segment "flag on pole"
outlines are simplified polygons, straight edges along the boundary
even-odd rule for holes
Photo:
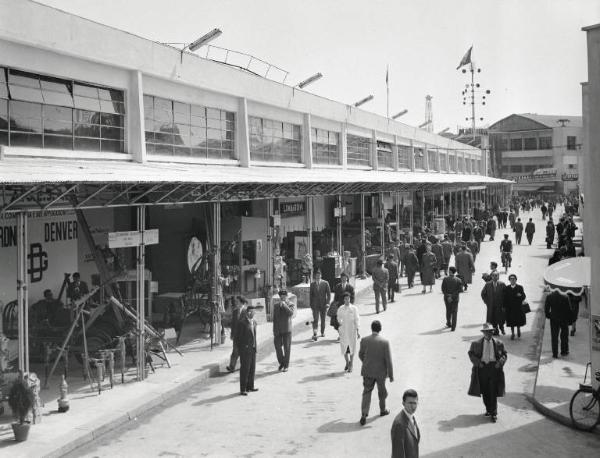
[[[386,80],[386,85],[390,84],[389,83],[389,66],[387,66],[386,69],[386,77],[385,82]]]
[[[457,70],[461,68],[463,66],[471,63],[471,54],[473,46],[471,46],[461,60],[457,68]]]

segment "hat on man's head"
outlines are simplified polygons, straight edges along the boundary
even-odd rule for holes
[[[278,293],[279,295],[280,296],[284,296],[288,294],[287,290],[283,289],[281,289],[281,291],[280,289]]]
[[[383,261],[380,257],[377,261],[377,265],[382,265],[383,263]]]
[[[484,323],[480,331],[485,333],[486,332],[494,332],[494,330],[493,326],[489,323]]]
[[[257,308],[257,306],[251,303],[247,303],[249,304],[245,307],[246,309],[247,310],[253,310]]]

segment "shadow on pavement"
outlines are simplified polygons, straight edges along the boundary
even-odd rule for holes
[[[239,392],[234,392],[236,393],[231,393],[227,395],[221,395],[210,398],[205,399],[192,403],[193,406],[210,405],[223,401],[230,399],[235,398],[240,396]]]
[[[451,332],[449,328],[445,326],[441,327],[441,328],[429,331],[419,333],[419,335],[424,335],[422,336],[431,335],[436,335],[441,334],[447,332]]]
[[[438,422],[439,428],[437,428],[441,431],[452,431],[458,428],[468,428],[472,427],[477,426],[484,423],[489,423],[490,419],[482,414],[463,414],[457,416],[450,420],[442,420]]]
[[[544,385],[540,385],[538,384],[535,389],[535,398],[543,402],[550,401],[559,402],[563,402],[565,399],[570,400],[576,389],[569,389],[561,387]]]
[[[363,429],[370,429],[369,423],[374,421],[375,417],[367,419],[367,423],[365,426],[361,426],[358,420],[350,423],[339,420],[334,420],[330,422],[324,424],[318,427],[317,431],[320,433],[343,433],[354,432]]]
[[[336,378],[341,377],[345,375],[345,372],[339,372],[322,374],[318,375],[309,376],[305,377],[298,382],[299,383],[303,384],[304,383],[309,383],[322,381]]]

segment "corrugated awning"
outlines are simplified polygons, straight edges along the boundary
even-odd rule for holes
[[[37,158],[5,158],[0,163],[0,183],[7,184],[78,182],[83,183],[103,182],[126,183],[140,182],[238,183],[318,182],[355,183],[402,183],[425,184],[429,183],[474,185],[479,184],[510,183],[509,181],[478,175],[417,172],[403,172],[324,168],[284,167],[276,166],[246,167],[204,164],[151,162],[143,163],[120,161],[68,160]]]
[[[0,212],[16,211],[24,209],[37,210],[114,207],[147,204],[197,203],[210,201],[247,200],[265,198],[397,191],[420,189],[448,189],[464,186],[492,184],[506,184],[510,182],[485,176],[437,173],[326,169],[297,167],[244,167],[219,165],[116,161],[72,160],[33,158],[7,158],[0,161]]]

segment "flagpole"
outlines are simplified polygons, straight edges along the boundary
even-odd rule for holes
[[[389,105],[389,64],[386,69],[386,79],[387,103],[387,109],[386,111],[387,115],[388,120],[390,116]]]

